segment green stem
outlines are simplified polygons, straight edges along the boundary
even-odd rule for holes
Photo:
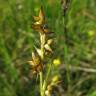
[[[50,65],[47,72],[46,79],[44,80],[43,89],[44,94],[47,86],[48,78],[50,74],[51,70],[51,63]]]
[[[42,95],[42,91],[43,79],[43,75],[41,71],[40,74],[40,92],[41,96],[44,96]]]
[[[69,13],[68,15],[69,10],[68,9],[70,8],[68,8],[62,12],[66,12],[64,14],[64,30],[65,40],[64,51],[64,55],[65,63],[67,67],[67,73],[66,73],[68,84],[68,96],[71,96],[70,91],[71,81],[70,76],[69,63],[68,52],[68,48],[69,40],[68,35],[69,31],[68,33],[68,26],[67,28],[68,22],[68,17]],[[69,5],[71,3],[71,1],[69,0],[65,0],[66,2],[65,6]],[[69,7],[71,6],[67,6]],[[68,3],[69,3],[69,4],[68,5]],[[64,6],[63,5],[63,7],[64,7]]]
[[[71,96],[70,89],[71,91],[71,85],[70,72],[70,67],[68,61],[69,63],[69,60],[67,56],[68,56],[68,47],[65,43],[64,54],[65,52],[64,56],[65,54],[65,63],[67,68],[66,72],[67,70],[66,75],[68,83],[68,96]]]

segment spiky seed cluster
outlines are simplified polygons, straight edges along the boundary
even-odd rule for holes
[[[33,17],[35,21],[35,22],[36,23],[32,24],[32,28],[37,31],[41,33],[49,33],[49,30],[45,20],[45,17],[44,12],[42,6],[39,13],[39,16],[33,16]]]
[[[52,92],[54,89],[58,89],[58,94],[61,94],[59,91],[58,85],[62,82],[60,80],[59,82],[59,77],[58,76],[54,76],[51,81],[48,85],[45,92],[46,96],[52,96]],[[57,95],[60,96],[62,95]]]
[[[32,59],[33,60],[29,61],[29,65],[30,64],[32,68],[31,68],[33,73],[38,73],[43,70],[43,65],[42,61],[43,63],[42,59],[45,54],[45,51],[47,51],[51,53],[53,52],[51,48],[51,45],[53,41],[54,40],[50,39],[46,40],[46,38],[49,34],[50,32],[45,20],[45,17],[44,12],[42,6],[39,12],[39,16],[33,16],[35,22],[32,24],[32,28],[40,34],[41,48],[37,48],[35,45],[35,48],[36,52],[32,52]]]
[[[35,74],[39,72],[43,69],[43,66],[40,58],[37,53],[32,52],[32,60],[30,61],[28,61],[31,66],[32,66],[31,69],[34,75]]]

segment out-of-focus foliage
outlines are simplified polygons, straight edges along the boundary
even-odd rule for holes
[[[96,84],[96,30],[96,0],[72,0],[68,14],[68,19],[67,26],[68,30],[67,34],[68,34],[67,42],[66,44],[64,43],[65,39],[64,26],[64,19],[61,7],[61,3],[60,0],[0,0],[0,96],[39,96],[38,85],[38,79],[37,81],[38,76],[32,76],[30,72],[29,71],[29,66],[27,65],[27,61],[29,61],[31,57],[31,53],[34,47],[34,44],[38,46],[39,42],[38,40],[38,36],[36,32],[32,30],[31,25],[33,20],[32,16],[37,15],[41,5],[43,6],[46,14],[47,21],[51,30],[54,31],[54,35],[55,43],[53,47],[54,51],[53,58],[49,58],[49,60],[53,59],[53,65],[57,65],[53,68],[52,74],[56,74],[61,76],[62,82],[60,89],[64,91],[64,93],[62,93],[62,96],[68,96],[68,94],[72,94],[69,96],[95,96]],[[55,58],[61,58],[59,59],[54,59]],[[90,69],[92,70],[94,71],[90,71]]]

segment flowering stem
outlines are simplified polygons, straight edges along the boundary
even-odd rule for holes
[[[44,59],[44,50],[45,38],[45,34],[41,33],[40,32],[40,36],[41,46],[41,56],[42,62]]]
[[[40,39],[41,43],[40,41],[41,45],[41,58],[43,62],[44,59],[44,50],[45,38],[45,34],[41,33],[40,34]],[[40,90],[41,96],[45,96],[45,92],[43,88],[43,72],[41,70],[40,75]]]

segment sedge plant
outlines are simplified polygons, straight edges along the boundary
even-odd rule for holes
[[[39,12],[39,16],[33,16],[34,21],[36,21],[32,24],[32,28],[39,34],[40,38],[40,48],[37,48],[35,45],[35,49],[34,51],[36,52],[32,52],[32,59],[33,60],[29,61],[29,65],[30,64],[32,69],[32,73],[35,74],[39,75],[40,79],[39,77],[40,83],[40,96],[51,96],[51,92],[50,92],[52,88],[51,88],[54,84],[52,83],[48,84],[48,79],[50,75],[51,67],[52,67],[50,63],[49,67],[46,68],[46,64],[44,64],[44,61],[47,61],[45,60],[46,56],[46,52],[48,52],[52,54],[53,52],[52,48],[51,47],[53,40],[51,37],[48,37],[49,35],[53,33],[53,32],[50,31],[46,23],[44,11],[42,7],[41,8]]]

